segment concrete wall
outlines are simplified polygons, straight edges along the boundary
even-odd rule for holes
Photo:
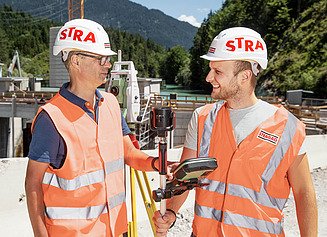
[[[188,124],[191,118],[193,111],[176,111],[176,126],[174,130],[174,139],[173,143],[174,147],[176,146],[183,145],[185,140],[185,136],[187,131]]]
[[[327,134],[323,135],[314,135],[306,136],[304,143],[307,153],[309,160],[310,170],[312,170],[320,167],[322,168],[326,168],[327,166]]]
[[[0,158],[11,157],[19,156],[16,152],[20,142],[22,139],[23,132],[22,127],[22,118],[16,117],[14,119],[14,124],[12,122],[12,118],[6,118],[0,117]],[[14,136],[14,141],[12,140],[12,136]],[[15,125],[13,130],[12,125]],[[11,143],[14,142],[14,145]],[[14,134],[11,133],[14,132]]]
[[[54,42],[56,38],[58,32],[61,27],[51,27],[50,30],[49,54],[50,62],[50,87],[61,87],[61,85],[69,80],[68,72],[67,71],[61,59],[61,53],[56,56],[53,55],[52,50]]]
[[[8,145],[8,139],[10,139],[9,134],[10,118],[4,118],[0,117],[0,158],[3,158],[8,157],[7,151]]]

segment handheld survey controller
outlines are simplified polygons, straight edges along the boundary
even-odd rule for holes
[[[161,201],[164,199],[168,199],[174,196],[180,195],[186,191],[194,188],[208,185],[207,183],[203,183],[200,178],[202,178],[207,175],[213,171],[218,167],[217,162],[215,158],[204,157],[200,158],[194,158],[188,159],[179,164],[175,170],[174,169],[173,175],[174,179],[166,184],[166,188],[160,188],[153,191],[153,199],[157,202]]]

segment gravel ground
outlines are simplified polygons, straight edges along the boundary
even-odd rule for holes
[[[326,217],[327,211],[327,169],[322,169],[318,168],[312,172],[312,176],[315,187],[317,199],[318,208],[319,222],[318,226],[319,232],[318,236],[320,237],[327,236],[327,220],[322,217]],[[186,209],[177,214],[177,219],[176,224],[169,232],[167,236],[169,237],[182,236],[190,236],[192,228],[193,213],[193,209]],[[297,222],[295,209],[294,200],[293,196],[291,195],[284,210],[285,217],[284,226],[285,232],[287,237],[296,237],[300,236],[298,227]]]
[[[9,166],[10,164],[11,163],[7,161],[9,160],[1,160],[0,158],[0,178],[2,175],[6,170]]]

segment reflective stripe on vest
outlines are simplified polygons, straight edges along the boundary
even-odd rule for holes
[[[221,222],[222,212],[221,210],[218,210],[214,208],[198,205],[199,204],[195,203],[195,208],[194,210],[196,215],[199,216],[206,218],[215,220]]]
[[[124,159],[122,158],[109,162],[106,162],[105,167],[106,173],[107,175],[120,170],[124,168]]]
[[[224,215],[224,223],[227,224],[245,228],[258,230],[259,231],[272,234],[281,234],[282,232],[282,226],[281,222],[277,223],[267,222],[269,221],[260,220],[246,216],[238,214],[231,213],[229,212],[225,212]]]
[[[203,134],[201,140],[200,146],[201,148],[199,153],[199,157],[208,157],[210,142],[212,132],[212,128],[218,113],[220,109],[224,103],[224,101],[219,101],[215,103],[212,109],[208,115],[204,125]]]
[[[51,185],[64,190],[69,191],[75,190],[79,188],[97,183],[105,182],[104,181],[104,172],[103,170],[100,170],[92,172],[82,175],[70,180],[58,177],[56,174],[46,172],[43,179],[43,184],[46,184]]]
[[[290,113],[288,113],[288,118],[284,129],[280,139],[261,177],[263,181],[259,192],[241,185],[233,184],[228,184],[228,185],[226,190],[226,183],[208,179],[202,179],[202,183],[209,183],[209,185],[201,187],[202,189],[224,195],[227,189],[227,194],[230,195],[248,199],[254,202],[270,208],[278,208],[281,212],[284,207],[288,199],[270,197],[264,187],[269,183],[281,161],[285,155],[291,144],[297,128],[297,119]],[[222,215],[224,218],[223,221],[226,224],[252,229],[273,234],[278,234],[282,233],[282,227],[281,222],[277,223],[274,223],[259,219],[243,215],[227,212],[222,213],[222,211],[211,207],[201,206],[196,203],[195,206],[195,214],[204,218],[209,218],[221,222]],[[223,104],[218,102],[215,105],[208,114],[204,123],[203,133],[201,138],[201,142],[199,154],[200,157],[209,157],[210,141],[213,127],[219,111]]]
[[[108,213],[108,210],[107,205],[97,205],[99,206],[94,206],[82,208],[78,208],[56,207],[46,207],[45,213],[46,212],[48,218],[53,219],[90,219],[99,217],[101,214]],[[124,203],[126,198],[125,196],[125,192],[122,192],[113,197],[112,196],[109,200],[110,209],[114,208],[115,207]]]
[[[70,180],[59,177],[55,174],[46,172],[43,179],[43,184],[46,184],[51,185],[64,190],[69,191],[75,190],[82,187],[98,183],[104,182],[105,177],[104,176],[104,172],[103,170],[100,170],[92,172],[82,175]],[[121,158],[120,159],[106,162],[105,165],[106,175],[110,174],[116,171],[122,170],[124,167],[124,160],[125,159]]]
[[[94,206],[82,208],[77,208],[57,207],[46,207],[46,214],[49,218],[54,219],[91,219],[99,217],[101,214],[108,213],[108,210],[107,205],[97,205],[99,206]]]
[[[110,209],[112,209],[117,206],[123,204],[125,202],[126,198],[125,192],[122,192],[114,196],[109,199],[109,203]]]
[[[81,109],[68,101],[58,93],[55,97],[38,111],[46,110],[58,131],[65,141],[67,148],[66,160],[60,169],[54,169],[49,166],[44,176],[42,184],[46,216],[46,226],[50,236],[59,236],[64,231],[65,235],[74,236],[85,235],[90,236],[118,236],[128,230],[127,215],[125,198],[123,144],[123,137],[121,131],[121,113],[116,98],[111,94],[103,93],[104,100],[99,109],[99,120],[97,124]]]
[[[280,234],[282,231],[282,226],[280,222],[278,223],[274,223],[249,217],[243,215],[230,213],[231,212],[225,212],[224,215],[224,223],[227,224],[245,228],[254,229],[258,230],[262,232],[270,233],[275,234]],[[221,222],[222,222],[222,211],[214,208],[203,206],[201,206],[196,203],[195,206],[195,214],[202,217],[215,220]]]

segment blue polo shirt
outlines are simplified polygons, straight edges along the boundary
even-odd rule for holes
[[[33,160],[40,162],[50,163],[53,168],[60,168],[64,163],[66,155],[66,146],[65,142],[57,130],[47,112],[43,110],[39,114],[35,120],[31,143],[30,144],[28,157]],[[64,98],[76,105],[80,107],[93,119],[98,123],[98,106],[100,101],[103,101],[103,98],[99,90],[95,90],[96,99],[94,108],[93,112],[89,107],[89,103],[83,99],[77,96],[70,92],[67,88],[70,83],[65,83],[61,88],[59,92]],[[123,136],[127,135],[131,132],[123,116],[121,118],[122,130]]]

